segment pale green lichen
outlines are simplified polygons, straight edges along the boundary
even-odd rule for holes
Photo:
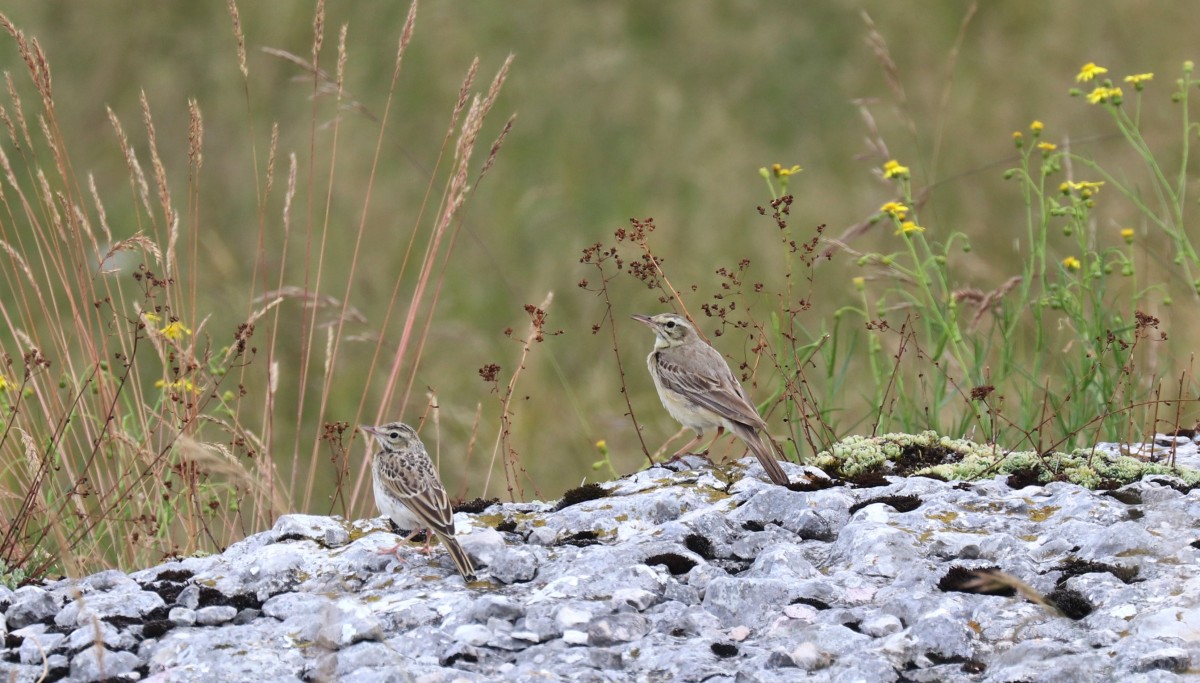
[[[1082,448],[1071,453],[1054,452],[1042,454],[1032,451],[1007,452],[996,446],[942,436],[931,430],[914,435],[895,433],[872,437],[850,436],[817,455],[815,464],[826,471],[848,479],[870,472],[889,474],[905,470],[916,475],[933,475],[949,480],[978,480],[1016,472],[1033,473],[1040,482],[1067,481],[1091,488],[1128,484],[1148,475],[1167,475],[1177,477],[1189,485],[1200,485],[1200,471],[1186,467],[1172,468],[1163,464],[1146,462],[1126,455],[1114,458]],[[913,453],[914,448],[926,454],[936,448],[948,462],[920,467],[920,463],[911,463],[905,468],[905,453]],[[889,462],[895,466],[884,467]]]
[[[994,447],[977,444],[968,440],[940,436],[931,430],[917,434],[891,433],[879,436],[850,436],[817,455],[815,465],[827,471],[835,471],[845,477],[853,477],[867,472],[878,471],[886,461],[899,462],[905,451],[914,447],[923,449],[938,448],[954,452],[960,457],[972,455],[985,455],[991,457],[997,451]]]

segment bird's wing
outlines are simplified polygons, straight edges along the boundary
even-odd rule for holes
[[[655,354],[660,381],[664,388],[671,390],[727,419],[757,429],[765,428],[766,424],[748,399],[744,389],[733,374],[723,356],[710,346],[695,346],[685,353],[705,354],[687,363],[688,369],[683,371],[680,360],[662,352]]]
[[[425,466],[412,469],[389,467],[383,467],[381,480],[385,489],[404,504],[426,527],[440,534],[454,536],[455,532],[452,507],[444,487],[439,481],[431,463]]]

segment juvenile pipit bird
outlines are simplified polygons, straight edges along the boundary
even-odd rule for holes
[[[422,529],[427,529],[436,534],[446,548],[458,571],[468,583],[476,579],[474,568],[468,556],[456,539],[452,508],[445,489],[421,440],[412,428],[400,422],[391,422],[381,426],[360,426],[361,430],[375,437],[381,448],[374,456],[372,467],[373,489],[377,507],[399,527],[412,531],[401,543],[383,552],[387,554],[396,553],[400,547]],[[424,553],[430,553],[427,533]]]
[[[673,418],[696,432],[696,438],[681,448],[675,455],[683,455],[702,440],[706,430],[715,427],[717,432],[709,446],[727,429],[743,440],[758,459],[773,483],[787,486],[789,480],[779,464],[773,451],[757,432],[768,428],[721,354],[701,338],[691,323],[684,317],[670,312],[653,316],[635,315],[631,317],[651,327],[656,336],[655,345],[646,362],[661,401]]]

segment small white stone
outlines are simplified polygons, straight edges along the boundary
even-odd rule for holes
[[[452,636],[454,641],[474,646],[482,646],[486,644],[492,636],[491,631],[484,626],[479,624],[465,624],[456,628]]]
[[[801,620],[808,623],[813,623],[816,621],[818,614],[817,610],[811,606],[797,603],[785,606],[783,610],[784,615],[792,619]]]
[[[561,628],[566,629],[570,627],[588,623],[592,619],[592,614],[588,611],[568,605],[560,608],[556,614],[555,619],[556,624]]]
[[[177,626],[184,627],[192,626],[196,623],[197,617],[195,610],[185,607],[174,607],[169,612],[168,619]]]
[[[575,629],[568,629],[563,632],[563,641],[572,645],[584,645],[588,644],[588,632]]]
[[[831,657],[826,653],[821,651],[814,643],[806,642],[793,649],[789,654],[792,660],[798,668],[808,671],[826,668],[831,664]]]

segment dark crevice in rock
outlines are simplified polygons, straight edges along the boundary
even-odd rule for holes
[[[791,491],[800,492],[811,492],[826,489],[835,486],[834,480],[820,477],[812,477],[814,478],[789,483],[786,487]]]
[[[972,674],[980,674],[987,670],[987,666],[985,663],[978,660],[968,660],[963,663],[960,669],[963,673]]]
[[[849,509],[849,514],[853,515],[857,511],[871,504],[880,503],[888,505],[892,507],[900,513],[909,512],[918,508],[921,504],[920,498],[914,495],[892,495],[872,498],[853,505]]]
[[[664,565],[670,573],[676,576],[685,574],[698,564],[693,560],[687,557],[672,553],[663,553],[646,558],[643,564],[650,565]]]
[[[159,582],[175,582],[179,583],[186,582],[194,576],[193,572],[185,569],[169,569],[158,573],[153,580]]]
[[[813,598],[800,597],[793,600],[790,604],[802,604],[818,610],[825,610],[830,609],[831,605],[821,600]]]
[[[1016,594],[1015,589],[1003,581],[1004,574],[997,566],[974,568],[970,568],[959,566],[952,566],[938,582],[938,589],[944,592],[957,592],[1010,597]]]
[[[856,488],[876,488],[891,485],[888,479],[877,471],[869,471],[846,478],[846,482],[852,485]]]
[[[727,658],[735,656],[740,652],[737,646],[730,643],[722,643],[714,642],[710,647],[711,651],[717,656],[723,658]]]
[[[1140,505],[1144,502],[1141,492],[1135,488],[1124,488],[1105,491],[1102,495],[1108,496],[1128,505]]]
[[[1089,615],[1095,608],[1082,593],[1069,589],[1058,588],[1045,596],[1046,600],[1057,608],[1064,616],[1077,621]]]
[[[1036,467],[1030,467],[1011,472],[1007,478],[1006,483],[1012,489],[1017,490],[1032,486],[1040,486],[1042,483],[1039,478],[1040,472]]]
[[[495,504],[499,503],[499,499],[495,498],[487,499],[477,498],[470,501],[466,501],[452,507],[454,512],[462,512],[470,514],[478,514]]]
[[[148,639],[156,639],[176,627],[175,623],[169,620],[163,619],[148,621],[144,623],[142,633],[143,638]]]
[[[596,483],[590,483],[585,485],[566,491],[554,510],[559,511],[571,506],[592,500],[602,499],[609,496],[610,492],[602,486]]]
[[[1072,577],[1090,573],[1108,573],[1119,579],[1126,584],[1131,583],[1137,576],[1140,570],[1136,567],[1121,566],[1104,563],[1074,559],[1063,562],[1057,568],[1063,572],[1055,584],[1060,585],[1067,580]]]
[[[697,534],[690,534],[685,539],[684,543],[687,548],[701,557],[706,560],[711,560],[715,558],[715,552],[711,542],[707,537]]]
[[[601,542],[597,533],[586,529],[564,537],[557,542],[556,545],[563,546],[587,547],[599,544]]]

